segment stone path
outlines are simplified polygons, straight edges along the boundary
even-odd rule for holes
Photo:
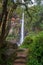
[[[25,48],[21,49],[18,49],[17,52],[17,56],[14,62],[14,65],[26,65],[27,55],[28,49],[23,49]]]

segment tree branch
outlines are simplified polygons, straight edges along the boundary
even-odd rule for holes
[[[21,5],[22,5],[26,7],[26,9],[24,10],[26,10],[28,15],[31,19],[32,21],[32,16],[30,14],[28,10],[29,9],[27,5],[25,4],[27,3],[21,3],[19,2],[14,4],[18,5],[16,6]]]

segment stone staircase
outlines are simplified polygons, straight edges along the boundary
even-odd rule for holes
[[[13,65],[26,65],[27,55],[28,49],[18,49],[17,52],[17,56],[15,60]]]

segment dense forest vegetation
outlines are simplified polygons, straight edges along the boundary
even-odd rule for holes
[[[28,4],[33,5],[33,1],[31,0],[24,0],[22,4],[22,1],[20,0],[0,0],[0,65],[12,65],[14,60],[15,60],[16,54],[16,49],[19,48],[28,48],[28,54],[27,61],[27,65],[43,65],[43,0],[35,0],[35,5],[30,7],[29,8]],[[21,24],[22,14],[24,11],[24,40],[21,46],[18,47],[16,43],[18,42],[19,44],[20,38],[21,32],[20,34],[21,30]],[[10,35],[10,29],[13,28],[13,31]],[[12,49],[11,53],[9,54],[7,54],[11,51],[9,50]],[[10,24],[13,22],[14,24],[14,26]],[[24,8],[21,7],[23,4]],[[14,42],[11,41],[14,40]]]

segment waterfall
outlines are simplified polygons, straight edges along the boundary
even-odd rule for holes
[[[21,27],[21,36],[20,43],[21,45],[24,39],[24,13],[23,11],[22,16]]]
[[[23,43],[24,37],[24,6],[23,5],[21,6],[23,10],[21,22],[21,33],[20,40],[20,44],[17,45],[19,46]],[[24,0],[22,0],[22,3],[24,3]]]

